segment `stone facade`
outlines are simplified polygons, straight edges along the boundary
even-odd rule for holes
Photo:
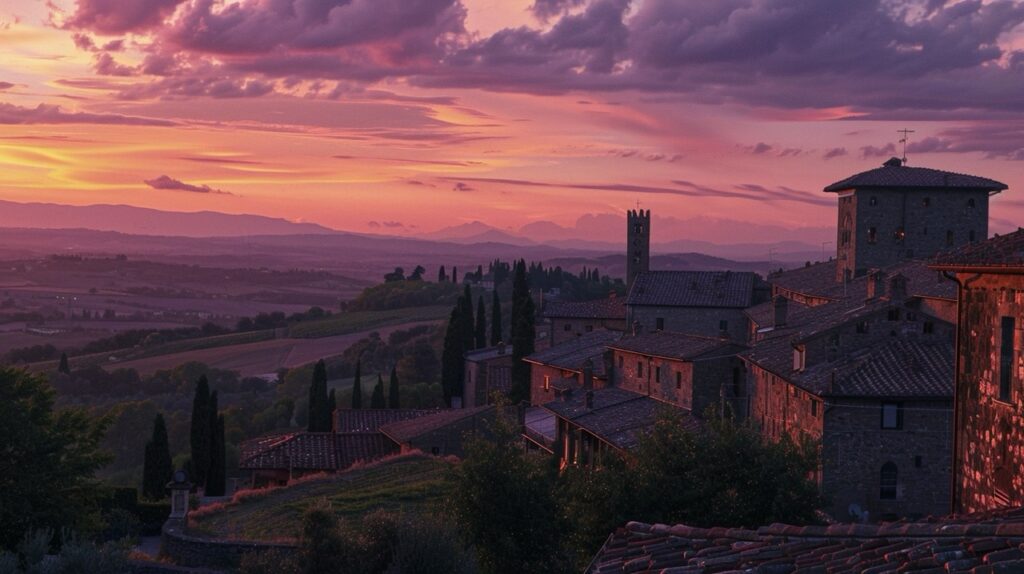
[[[842,193],[839,198],[837,248],[837,281],[865,274],[869,269],[889,266],[908,259],[924,259],[971,242],[984,240],[988,233],[988,190],[960,190],[945,188],[923,189],[895,189],[859,189]]]
[[[640,394],[687,409],[699,418],[709,406],[720,409],[725,402],[729,403],[734,412],[739,412],[739,403],[745,404],[744,394],[746,373],[743,363],[736,355],[693,360],[672,359],[618,350],[613,350],[612,379],[617,387]]]
[[[501,346],[467,353],[463,393],[463,408],[469,408],[484,405],[490,403],[495,393],[507,393],[511,386],[511,372],[512,360],[511,349]]]
[[[552,345],[558,345],[574,339],[587,333],[602,329],[624,332],[627,326],[625,318],[581,318],[559,317],[550,317],[549,329],[550,333],[549,337]]]
[[[723,334],[737,341],[745,340],[749,327],[744,308],[731,308],[648,306],[630,305],[628,319],[629,325],[638,325],[643,332],[662,330],[710,336],[719,336]]]
[[[651,216],[650,210],[628,210],[627,218],[627,289],[631,286],[636,275],[650,270],[650,240],[651,234],[650,230]]]
[[[964,272],[960,274],[961,299],[956,396],[955,505],[959,512],[971,512],[1007,506],[1024,506],[1024,414],[1021,407],[1024,396],[1024,369],[1021,331],[1024,321],[1024,274],[985,273],[979,276]]]

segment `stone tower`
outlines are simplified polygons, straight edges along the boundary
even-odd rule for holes
[[[627,291],[630,289],[637,274],[648,272],[650,268],[650,210],[628,210],[627,215]]]
[[[970,243],[986,240],[988,233],[989,196],[1008,188],[1005,184],[986,178],[932,169],[906,166],[897,158],[892,158],[879,168],[857,174],[828,186],[823,191],[836,193],[838,197],[838,222],[836,280],[842,281],[865,274],[871,268],[882,268],[910,259],[925,259]]]

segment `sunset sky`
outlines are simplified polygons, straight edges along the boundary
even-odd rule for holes
[[[0,0],[0,199],[78,204],[119,203],[173,210],[264,214],[362,232],[413,234],[476,220],[504,229],[544,220],[571,227],[581,215],[618,213],[637,204],[678,220],[717,220],[722,241],[740,221],[794,228],[834,226],[834,198],[821,187],[901,154],[897,129],[914,129],[907,152],[911,165],[966,172],[1004,181],[1011,189],[993,201],[992,230],[1000,233],[1024,222],[1024,101],[1024,3],[1007,1],[737,0],[508,0]]]

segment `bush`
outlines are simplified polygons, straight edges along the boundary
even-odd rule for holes
[[[243,555],[240,562],[239,574],[300,574],[301,572],[298,559],[290,554],[275,550],[261,552],[253,552]]]
[[[432,574],[439,573],[462,574],[473,574],[477,572],[475,557],[462,545],[457,535],[448,525],[435,518],[421,517],[404,522],[399,530],[391,564],[387,572],[391,574]]]

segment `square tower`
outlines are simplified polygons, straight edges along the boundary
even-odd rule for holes
[[[908,259],[925,259],[970,243],[985,240],[988,236],[989,196],[1008,188],[1005,184],[986,178],[931,169],[905,166],[899,158],[892,158],[879,168],[857,174],[828,186],[824,191],[838,194],[838,221],[836,281],[843,281],[865,274],[870,268],[883,268]]]
[[[628,210],[627,215],[627,292],[632,285],[637,275],[641,273],[647,273],[650,269],[650,210]]]

